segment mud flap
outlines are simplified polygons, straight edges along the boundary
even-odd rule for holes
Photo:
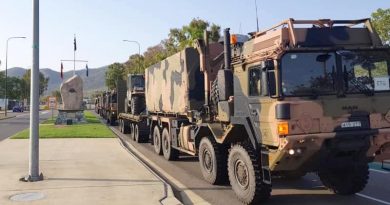
[[[271,184],[271,172],[269,168],[269,152],[266,148],[262,147],[261,150],[261,159],[262,176],[263,174],[262,181],[266,184],[272,185]]]

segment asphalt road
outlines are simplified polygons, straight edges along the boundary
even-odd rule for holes
[[[390,205],[390,172],[377,170],[370,170],[370,177],[369,182],[364,190],[360,193],[350,196],[340,196],[332,193],[324,187],[318,177],[314,174],[308,174],[302,178],[297,180],[291,180],[273,179],[273,189],[271,199],[264,204],[274,205],[279,204],[299,205],[306,204],[339,204],[368,205],[381,204]],[[123,138],[132,144],[143,154],[150,160],[157,164],[165,171],[207,201],[214,205],[242,204],[236,198],[229,184],[221,186],[212,186],[203,180],[199,167],[197,157],[185,156],[181,156],[179,160],[168,162],[161,156],[155,154],[152,146],[148,143],[139,144],[129,139],[128,135]]]
[[[1,141],[13,135],[18,132],[23,130],[29,127],[30,112],[16,113],[10,112],[6,114],[9,116],[12,116],[12,118],[5,119],[1,119],[0,122],[0,141]],[[50,111],[40,111],[40,115],[39,117],[40,121],[46,120],[47,119],[52,116]],[[0,113],[1,116],[4,113]]]

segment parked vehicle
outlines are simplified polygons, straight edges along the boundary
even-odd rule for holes
[[[15,105],[12,109],[13,112],[24,112],[24,108],[23,107],[19,105]]]

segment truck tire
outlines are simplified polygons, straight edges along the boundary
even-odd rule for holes
[[[129,123],[129,136],[131,140],[134,140],[134,130],[132,124],[133,123]]]
[[[199,149],[199,161],[202,174],[204,179],[211,184],[222,184],[226,182],[228,178],[227,171],[227,160],[226,162],[227,154],[227,149],[223,146],[218,144],[212,139],[211,141],[209,137],[203,137],[200,142]]]
[[[128,134],[130,129],[130,126],[127,124],[129,124],[126,120],[122,120],[123,126],[123,134]]]
[[[122,119],[119,119],[118,123],[119,125],[119,131],[122,133],[124,133],[124,129],[123,126],[124,128],[123,123]]]
[[[144,109],[145,105],[145,101],[144,97],[138,96],[134,96],[131,100],[131,114],[135,115],[139,115]]]
[[[124,112],[127,114],[129,110],[128,108],[129,104],[128,100],[129,99],[125,98],[124,107]]]
[[[137,143],[140,143],[142,141],[139,130],[139,127],[137,123],[132,124],[134,125],[134,138]]]
[[[368,182],[369,174],[369,168],[366,162],[365,164],[351,166],[344,170],[333,171],[329,171],[323,172],[319,170],[318,175],[323,185],[335,193],[341,195],[351,195],[359,192],[363,190]]]
[[[131,139],[134,141],[136,141],[136,136],[135,127],[134,123],[131,123],[130,127],[131,125],[131,131],[132,135],[131,133]]]
[[[248,142],[248,145],[244,144],[245,145],[233,145],[229,153],[228,162],[228,170],[230,183],[234,192],[239,200],[245,204],[258,204],[263,201],[267,200],[270,196],[271,190],[271,185],[264,184],[262,180],[261,164],[260,159],[258,155]]]
[[[159,155],[162,155],[162,149],[161,140],[161,136],[160,131],[157,125],[154,127],[153,134],[153,143],[155,152]]]
[[[175,160],[177,159],[179,154],[177,150],[173,148],[172,148],[171,144],[171,140],[169,132],[167,128],[164,128],[162,134],[161,138],[162,138],[161,144],[162,146],[163,154],[164,158],[170,161]]]

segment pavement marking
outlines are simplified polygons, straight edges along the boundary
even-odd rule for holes
[[[359,193],[356,193],[356,195],[364,198],[369,199],[374,201],[379,202],[383,204],[390,205],[390,202],[385,201],[372,197]]]
[[[379,170],[373,169],[368,169],[371,171],[380,173],[385,174],[389,174],[390,172],[386,171]]]
[[[22,115],[17,115],[16,118],[30,115],[31,114],[20,114]]]

